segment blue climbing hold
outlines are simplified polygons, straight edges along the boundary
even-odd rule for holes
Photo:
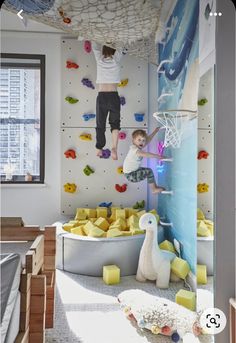
[[[180,337],[178,333],[176,332],[174,333],[173,333],[171,337],[172,341],[176,343],[180,341]]]
[[[143,122],[144,120],[144,114],[142,113],[134,113],[135,120],[138,122]]]
[[[82,116],[84,120],[84,121],[88,121],[95,118],[97,116],[95,114],[89,113],[87,114],[83,114]]]
[[[107,207],[107,208],[111,207],[112,203],[113,202],[106,203],[108,202],[103,202],[101,203],[97,206],[102,207]]]
[[[126,100],[124,96],[120,96],[120,103],[123,107],[126,103]]]

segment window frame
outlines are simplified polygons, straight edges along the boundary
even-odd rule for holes
[[[32,181],[25,181],[25,175],[13,175],[13,180],[4,180],[1,174],[1,184],[44,184],[45,176],[45,62],[46,58],[45,55],[33,54],[29,54],[1,53],[0,55],[1,59],[10,59],[35,60],[39,60],[39,63],[30,63],[24,62],[20,63],[16,62],[1,62],[1,67],[26,68],[33,68],[31,69],[40,68],[40,157],[39,180],[34,180],[34,175],[32,175],[33,179]]]

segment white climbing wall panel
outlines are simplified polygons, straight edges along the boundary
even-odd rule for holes
[[[207,218],[213,219],[213,210],[214,188],[214,177],[213,173],[214,167],[214,150],[213,148],[214,136],[214,72],[213,67],[205,73],[200,79],[199,90],[199,100],[205,98],[207,99],[207,103],[202,106],[198,106],[198,151],[206,151],[209,155],[206,159],[202,159],[198,160],[198,183],[205,183],[210,186],[208,192],[202,193],[198,193],[198,205],[204,212]]]
[[[61,175],[61,210],[63,214],[70,215],[74,215],[76,207],[95,207],[102,202],[113,202],[113,205],[122,206],[132,206],[136,201],[147,200],[147,181],[132,184],[127,181],[123,175],[118,174],[117,168],[121,166],[131,143],[131,135],[134,129],[139,128],[147,129],[148,101],[148,67],[147,63],[127,55],[122,59],[121,74],[122,79],[129,78],[128,86],[122,88],[118,87],[119,95],[125,96],[126,102],[125,106],[121,106],[121,131],[126,133],[126,140],[119,140],[119,161],[114,161],[111,159],[101,159],[96,157],[95,146],[95,135],[96,119],[84,121],[82,115],[88,113],[96,113],[96,104],[97,88],[93,89],[84,86],[81,82],[82,78],[89,78],[96,88],[96,63],[92,52],[88,54],[83,49],[83,44],[75,39],[62,39],[62,103],[61,126],[61,140],[62,144],[61,155],[62,166]],[[74,193],[68,193],[64,191],[63,185],[67,183],[75,183],[78,190]],[[76,159],[65,159],[64,152],[69,149],[74,149],[77,155]],[[122,193],[117,192],[115,188],[116,183],[121,185],[126,183],[128,187],[126,192]],[[66,63],[68,60],[79,64],[79,69],[66,69]],[[106,133],[107,143],[105,148],[111,148],[111,135],[109,126],[108,124]],[[145,113],[144,122],[139,122],[135,121],[134,113]],[[89,176],[84,175],[83,169],[88,164],[95,172]],[[92,134],[92,141],[83,141],[78,137],[82,134]],[[74,97],[80,100],[75,104],[70,104],[64,100],[68,96]]]

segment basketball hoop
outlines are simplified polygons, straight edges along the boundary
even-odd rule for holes
[[[153,115],[161,126],[165,130],[164,147],[168,147],[179,148],[181,144],[182,134],[183,134],[184,122],[189,121],[187,120],[192,120],[197,117],[197,115],[196,111],[184,110],[179,109],[181,110],[172,110],[156,112]]]

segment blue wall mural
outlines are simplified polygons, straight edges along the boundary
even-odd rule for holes
[[[199,0],[178,0],[174,9],[166,25],[169,29],[161,43],[158,45],[159,61],[169,60],[170,62],[164,63],[158,75],[158,96],[159,100],[158,107],[158,111],[174,109],[189,109],[193,110],[192,105],[197,97],[197,90],[198,78],[196,78],[198,65],[198,32]],[[165,195],[160,195],[158,201],[158,212],[169,221],[173,223],[173,228],[167,229],[169,239],[177,238],[182,244],[183,248],[183,257],[189,262],[192,272],[195,273],[197,257],[196,240],[197,179],[197,119],[185,122],[181,145],[180,148],[166,148],[164,152],[165,156],[173,157],[173,162],[157,166],[158,180],[158,184],[174,191],[173,196]],[[168,96],[159,97],[166,93],[173,94]],[[197,110],[197,101],[195,107]]]

